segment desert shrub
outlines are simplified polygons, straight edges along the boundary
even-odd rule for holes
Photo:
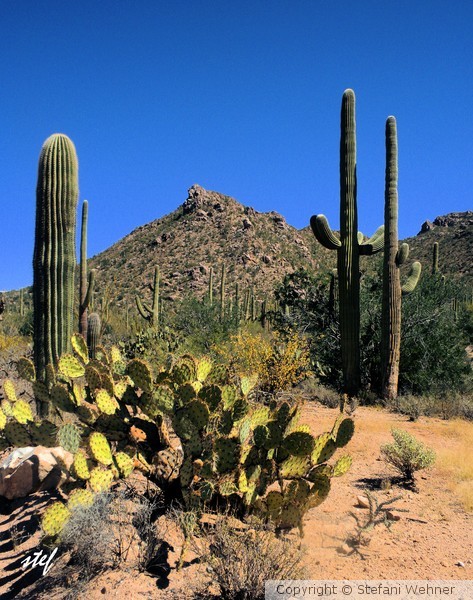
[[[77,567],[82,579],[89,579],[95,574],[104,569],[107,564],[112,562],[114,536],[111,525],[111,512],[110,507],[112,500],[112,494],[97,494],[90,506],[80,505],[73,511],[61,534],[61,546],[70,552],[72,563]]]
[[[260,390],[271,393],[282,391],[292,387],[305,378],[309,372],[309,351],[306,339],[295,331],[290,331],[286,336],[274,331],[272,334],[263,333],[253,334],[247,331],[241,331],[236,335],[232,336],[228,344],[217,350],[223,357],[225,362],[231,365],[238,375],[249,375],[253,373],[258,376]]]
[[[329,408],[336,408],[340,406],[340,395],[337,391],[330,387],[322,385],[316,378],[312,376],[305,379],[298,384],[297,389],[297,393],[301,395],[305,400],[312,401],[316,401]]]
[[[395,399],[388,402],[384,405],[391,410],[410,417],[410,420],[415,421],[421,416],[436,416],[446,419],[450,419],[458,417],[470,420],[473,419],[473,396],[470,392],[447,391],[435,394],[435,393],[419,396],[420,395],[407,394],[399,396]]]
[[[214,303],[211,307],[206,299],[200,300],[194,297],[188,297],[177,303],[170,324],[171,330],[182,340],[179,348],[180,352],[189,352],[196,355],[209,354],[213,346],[221,344],[237,331],[238,325],[236,318],[225,313],[224,318],[221,320],[219,303]]]
[[[435,455],[434,451],[415,439],[415,437],[403,430],[393,428],[392,431],[394,442],[390,444],[386,444],[381,447],[381,452],[385,461],[396,469],[407,483],[414,483],[414,473],[419,470],[425,469],[433,464],[435,460]]]
[[[458,311],[452,311],[452,300],[464,297],[464,291],[458,283],[435,276],[423,275],[414,293],[402,297],[402,325],[399,388],[402,393],[420,395],[444,392],[451,390],[463,392],[472,379],[472,371],[465,350],[472,337],[473,311],[468,303],[459,303]],[[339,389],[341,382],[341,361],[338,310],[330,301],[328,276],[316,278],[303,269],[287,275],[274,293],[281,304],[290,308],[289,315],[278,312],[273,317],[274,326],[281,331],[286,331],[290,328],[304,333],[310,341],[310,349],[313,369],[321,382]],[[360,310],[360,358],[362,389],[379,393],[381,387],[380,374],[380,335],[382,280],[380,268],[375,263],[373,272],[365,274],[361,277]]]
[[[402,334],[399,383],[400,390],[418,395],[447,393],[453,391],[462,391],[472,374],[465,350],[468,343],[468,335],[464,328],[465,324],[463,320],[457,319],[452,309],[452,300],[461,293],[459,286],[448,280],[443,280],[435,276],[424,276],[420,281],[414,293],[408,295],[403,298],[402,317]]]
[[[277,538],[272,530],[261,523],[253,522],[246,530],[240,531],[231,527],[226,518],[219,518],[214,527],[203,536],[209,548],[202,560],[210,567],[209,571],[212,582],[218,585],[220,593],[218,597],[227,600],[263,600],[265,596],[265,581],[272,580],[304,579],[306,575],[301,565],[302,553],[293,540]],[[204,597],[210,597],[207,593]]]

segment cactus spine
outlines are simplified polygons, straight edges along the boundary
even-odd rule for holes
[[[337,251],[337,264],[339,291],[339,309],[344,392],[351,396],[356,395],[360,386],[360,350],[359,346],[360,324],[360,311],[359,300],[360,292],[359,269],[359,255],[371,255],[383,249],[383,227],[378,228],[372,237],[365,242],[358,230],[357,205],[355,96],[353,90],[348,89],[343,93],[341,113],[340,170],[340,236],[335,235],[324,215],[313,216],[310,222],[313,233],[319,242],[328,249]]]
[[[80,269],[79,292],[79,333],[87,340],[87,324],[88,320],[87,311],[89,307],[94,286],[95,270],[91,270],[87,276],[87,233],[88,211],[88,201],[84,200],[82,207],[81,232],[80,251]]]
[[[37,376],[40,381],[45,379],[47,365],[56,363],[59,357],[70,349],[70,341],[73,329],[75,251],[76,213],[78,197],[78,163],[75,148],[72,142],[66,135],[54,134],[45,141],[40,154],[36,195],[36,212],[35,241],[33,261],[34,345],[34,357]],[[39,406],[40,415],[45,415],[46,406]]]
[[[155,265],[154,274],[154,280],[152,288],[153,296],[152,306],[150,307],[142,302],[138,295],[135,297],[137,308],[141,317],[148,321],[152,326],[157,328],[159,324],[159,285],[160,281],[159,272],[159,267]]]
[[[87,337],[87,344],[90,358],[96,358],[96,349],[100,339],[101,327],[101,323],[100,316],[96,313],[92,313],[88,316]]]
[[[439,273],[439,246],[438,242],[434,242],[433,247],[433,253],[432,270],[432,274],[436,275],[437,274]]]
[[[397,396],[398,386],[401,337],[401,294],[410,292],[415,289],[420,275],[421,267],[420,263],[414,262],[411,269],[411,273],[405,286],[401,286],[400,277],[400,266],[407,260],[409,252],[409,246],[404,243],[399,248],[398,237],[398,154],[396,121],[394,117],[389,117],[386,122],[386,164],[385,187],[385,229],[383,275],[382,322],[381,354],[382,376],[382,396],[386,399],[393,399]]]

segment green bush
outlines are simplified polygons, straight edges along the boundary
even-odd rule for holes
[[[381,452],[385,461],[396,469],[401,475],[406,483],[414,483],[414,473],[419,470],[425,469],[433,464],[435,460],[435,455],[434,451],[415,439],[415,437],[403,430],[393,428],[391,432],[394,439],[394,443],[386,444],[381,447]]]

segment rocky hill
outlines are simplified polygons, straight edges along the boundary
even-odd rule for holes
[[[464,212],[456,212],[435,218],[433,222],[425,221],[422,226],[417,236],[404,240],[410,244],[411,254],[416,260],[420,260],[426,272],[431,272],[432,266],[433,244],[438,241],[439,247],[439,272],[466,281],[469,285],[473,285],[473,210]]]
[[[102,290],[113,289],[114,301],[119,304],[132,301],[136,292],[149,295],[148,285],[152,283],[154,265],[160,265],[162,298],[172,301],[187,294],[204,295],[208,289],[210,267],[214,272],[214,290],[218,293],[221,268],[225,264],[227,289],[231,291],[238,280],[241,290],[254,286],[260,298],[282,280],[285,274],[301,267],[316,271],[330,267],[334,257],[318,244],[309,229],[298,230],[288,224],[282,216],[276,212],[260,213],[228,196],[194,185],[189,189],[187,199],[176,211],[138,228],[108,249],[90,260],[90,266],[97,269],[97,282]]]
[[[233,294],[235,282],[239,282],[241,291],[253,287],[260,300],[287,274],[302,266],[314,273],[329,273],[336,264],[335,253],[326,250],[316,241],[309,227],[298,230],[287,223],[282,215],[275,212],[261,213],[228,196],[194,185],[189,189],[187,199],[174,212],[140,227],[89,261],[89,266],[97,269],[97,302],[106,295],[115,306],[133,305],[135,293],[149,300],[151,296],[150,290],[155,264],[161,268],[161,295],[168,303],[191,293],[201,297],[208,292],[210,268],[214,270],[214,295],[218,295],[221,266],[226,265],[226,281],[228,293]],[[473,210],[461,213],[451,213],[424,223],[418,235],[408,239],[411,259],[422,261],[424,273],[430,273],[432,266],[432,251],[434,242],[439,242],[439,265],[441,273],[463,279],[473,287]],[[370,259],[361,262],[362,271],[372,269],[376,263]],[[16,305],[19,295],[17,291],[8,293],[9,302]]]

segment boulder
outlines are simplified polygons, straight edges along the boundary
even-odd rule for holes
[[[40,490],[50,490],[57,487],[69,478],[68,472],[73,460],[73,455],[61,447],[49,448],[43,446],[19,448],[13,451],[0,466],[0,495],[9,500],[23,497]]]

